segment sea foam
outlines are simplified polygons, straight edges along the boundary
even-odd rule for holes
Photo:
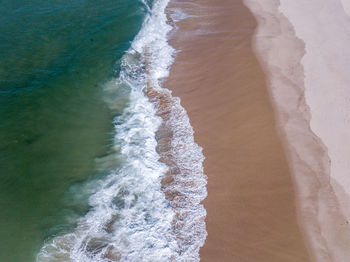
[[[49,240],[42,248],[37,257],[37,262],[52,261],[77,261],[81,262],[112,261],[160,261],[199,261],[199,249],[205,241],[206,233],[204,220],[206,213],[204,208],[200,203],[206,196],[206,178],[203,172],[203,157],[202,150],[194,141],[192,128],[185,110],[181,107],[179,99],[172,97],[170,91],[161,87],[162,82],[168,75],[175,51],[168,43],[167,35],[173,28],[168,24],[165,9],[169,0],[157,0],[151,7],[144,2],[148,12],[141,29],[122,59],[119,77],[113,85],[109,85],[106,91],[110,96],[107,101],[112,110],[119,102],[113,99],[113,92],[123,92],[129,94],[128,104],[121,114],[114,119],[115,134],[114,145],[115,151],[121,154],[111,154],[110,158],[121,157],[123,162],[122,166],[113,170],[105,177],[91,183],[87,187],[90,191],[89,203],[90,211],[78,220],[77,225],[72,231]],[[162,130],[168,130],[168,146],[166,150],[160,148],[160,142],[166,138],[159,135]],[[163,182],[168,175],[172,177],[171,182]]]

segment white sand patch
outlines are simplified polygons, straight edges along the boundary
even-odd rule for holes
[[[345,11],[349,17],[350,19],[350,0],[341,0],[341,2]]]
[[[306,53],[302,60],[305,74],[305,90],[306,102],[310,107],[312,117],[311,120],[311,127],[315,134],[321,138],[328,150],[331,162],[331,177],[335,179],[344,189],[346,193],[350,194],[350,47],[350,20],[344,9],[345,5],[348,9],[350,5],[349,0],[343,0],[344,8],[340,1],[330,0],[307,0],[309,1],[298,0],[290,1],[282,0],[280,10],[287,16],[294,26],[296,31],[296,35],[302,39],[305,43]]]
[[[310,251],[315,261],[324,261],[349,262],[350,253],[350,141],[350,0],[292,0],[248,0],[244,1],[254,14],[259,24],[255,38],[255,48],[268,76],[269,86],[282,136],[286,139],[285,148],[287,149],[296,188],[300,222],[303,226],[307,241],[310,245]]]

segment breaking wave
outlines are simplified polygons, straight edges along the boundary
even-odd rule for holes
[[[114,119],[115,134],[113,152],[100,161],[110,168],[108,175],[98,180],[90,181],[85,188],[90,208],[86,215],[78,219],[77,226],[70,232],[57,236],[45,243],[37,257],[37,262],[55,261],[94,262],[128,261],[132,262],[149,261],[155,262],[174,261],[199,261],[199,249],[204,243],[206,237],[205,220],[206,211],[200,202],[206,197],[206,177],[203,172],[203,159],[202,149],[194,142],[193,131],[187,115],[178,98],[174,98],[169,90],[162,88],[162,82],[168,76],[170,67],[173,61],[174,49],[168,44],[167,35],[173,28],[167,21],[165,10],[169,0],[157,0],[151,6],[144,2],[148,9],[142,28],[121,60],[121,67],[118,79],[106,87],[106,103],[113,109],[123,107],[122,113]],[[122,163],[113,168],[113,162]]]

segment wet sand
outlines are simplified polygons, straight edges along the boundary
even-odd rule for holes
[[[208,176],[208,196],[204,202],[207,213],[206,219],[208,236],[204,246],[201,250],[201,261],[246,261],[287,262],[310,261],[303,236],[298,224],[293,183],[286,156],[277,130],[265,75],[253,49],[253,38],[257,23],[254,17],[241,1],[220,0],[216,1],[203,0],[189,1],[174,0],[167,9],[170,14],[179,6],[189,17],[177,23],[178,29],[171,37],[171,43],[179,52],[164,87],[173,90],[173,95],[181,98],[181,103],[188,112],[197,143],[203,147],[206,159],[204,163],[205,171]]]

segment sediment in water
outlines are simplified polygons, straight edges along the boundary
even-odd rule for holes
[[[199,261],[199,248],[203,245],[207,235],[205,228],[205,220],[206,212],[201,202],[207,196],[206,187],[206,177],[203,171],[203,164],[204,157],[202,153],[202,149],[194,142],[193,135],[193,131],[188,119],[187,113],[180,104],[179,99],[172,96],[169,90],[163,89],[154,89],[150,87],[146,92],[151,101],[156,105],[157,114],[162,118],[162,123],[157,132],[157,151],[161,156],[160,161],[166,164],[169,169],[162,180],[162,189],[171,205],[175,213],[172,223],[174,233],[176,237],[179,249],[180,258],[184,257],[186,261]]]
[[[192,129],[185,110],[180,106],[179,99],[172,97],[170,90],[162,88],[162,82],[167,76],[172,63],[174,50],[167,42],[167,34],[173,29],[167,22],[165,11],[168,0],[158,0],[153,2],[145,19],[142,28],[121,60],[119,77],[108,88],[108,104],[112,109],[120,103],[118,93],[128,94],[129,98],[122,113],[114,118],[115,136],[113,148],[115,152],[104,159],[110,162],[117,157],[121,159],[119,168],[111,166],[107,175],[87,184],[84,196],[89,196],[89,212],[78,219],[76,227],[71,230],[53,238],[44,245],[37,257],[37,262],[54,261],[168,261],[199,261],[199,249],[206,237],[204,218],[206,214],[201,202],[206,195],[206,178],[203,172],[203,156],[200,147],[194,142]]]

